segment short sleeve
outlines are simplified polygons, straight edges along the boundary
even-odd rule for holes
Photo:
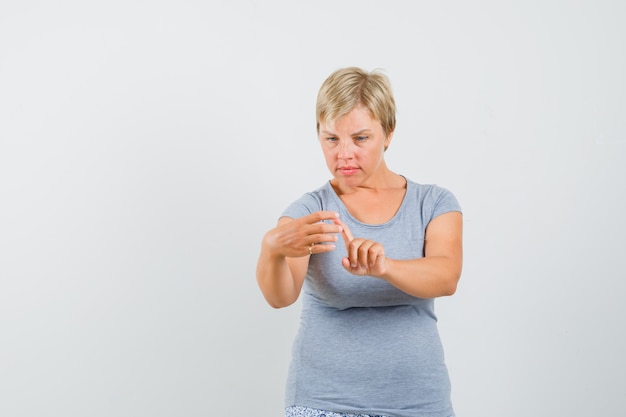
[[[434,186],[432,192],[433,202],[433,206],[432,215],[431,219],[436,217],[442,214],[450,212],[458,212],[462,213],[462,210],[458,201],[456,197],[448,189],[438,186]]]
[[[289,217],[294,219],[302,217],[310,214],[321,209],[319,203],[315,197],[311,193],[307,193],[297,200],[293,202],[285,209],[281,215],[281,217]]]

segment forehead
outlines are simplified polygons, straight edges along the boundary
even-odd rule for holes
[[[332,131],[338,131],[344,129],[353,129],[357,128],[364,129],[382,128],[380,122],[374,118],[371,112],[366,107],[360,106],[354,108],[347,113],[332,120],[326,120],[320,123],[321,130]]]

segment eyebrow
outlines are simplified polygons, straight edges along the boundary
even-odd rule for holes
[[[371,130],[367,128],[365,128],[352,133],[351,132],[351,136],[355,136],[366,132],[371,132]],[[326,130],[322,130],[321,133],[329,135],[338,136],[334,133]]]

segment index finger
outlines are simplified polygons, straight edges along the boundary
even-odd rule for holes
[[[308,222],[306,223],[313,224],[321,221],[328,220],[334,220],[338,218],[339,214],[333,211],[325,211],[324,210],[320,211],[314,212],[308,215],[303,218]]]
[[[352,234],[350,230],[345,223],[338,218],[334,219],[335,223],[340,225],[342,228],[342,235],[346,246],[354,239]]]

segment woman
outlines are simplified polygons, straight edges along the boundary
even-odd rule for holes
[[[337,70],[327,78],[320,89],[317,102],[317,130],[320,143],[332,179],[315,191],[305,194],[286,209],[276,226],[264,235],[257,267],[257,282],[267,302],[274,308],[289,306],[303,294],[301,323],[294,344],[286,391],[286,416],[328,417],[341,416],[447,417],[454,415],[450,397],[450,385],[434,313],[434,298],[454,294],[461,273],[462,261],[462,218],[460,208],[454,196],[443,187],[419,184],[391,171],[385,163],[384,154],[391,142],[395,127],[395,103],[389,81],[384,74],[352,67]]]

